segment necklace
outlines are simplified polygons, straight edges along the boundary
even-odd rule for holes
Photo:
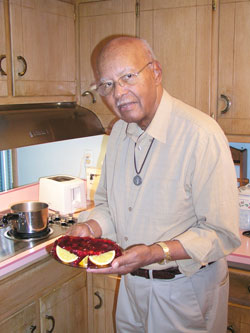
[[[154,141],[154,138],[153,138],[149,147],[146,154],[141,166],[139,170],[139,172],[137,169],[135,153],[136,144],[135,142],[134,151],[134,165],[136,173],[136,176],[134,176],[133,181],[136,186],[138,186],[142,184],[142,179],[140,175],[140,174],[142,170],[148,155]]]

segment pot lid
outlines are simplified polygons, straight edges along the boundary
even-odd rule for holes
[[[0,150],[3,150],[39,144],[71,139],[91,136],[96,135],[105,134],[104,129],[98,117],[90,110],[80,106],[73,102],[63,102],[59,103],[22,104],[14,105],[0,105]]]

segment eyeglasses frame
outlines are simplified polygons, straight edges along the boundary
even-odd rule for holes
[[[109,95],[113,90],[115,86],[116,83],[120,83],[118,84],[122,87],[126,86],[126,82],[121,84],[120,81],[122,78],[129,74],[135,75],[136,77],[149,65],[153,64],[154,61],[150,61],[145,65],[139,71],[135,73],[127,73],[118,78],[119,79],[115,81],[113,80],[109,80],[102,82],[96,87],[96,91],[102,96],[104,97]],[[112,88],[109,93],[105,95],[101,95],[98,91],[98,88],[102,85],[106,84],[108,82],[112,82]],[[128,83],[127,85],[130,86],[136,85],[136,83],[134,84],[130,84]]]

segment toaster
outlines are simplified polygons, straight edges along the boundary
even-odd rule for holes
[[[39,179],[39,201],[45,202],[49,205],[49,209],[59,212],[61,214],[72,214],[78,210],[86,209],[86,198],[85,183],[82,179],[66,175],[54,175],[56,176],[43,177]]]

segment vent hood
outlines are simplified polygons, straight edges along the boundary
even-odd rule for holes
[[[63,102],[61,103],[25,104],[13,105],[0,105],[0,150],[3,150],[33,145],[58,141],[97,135],[105,134],[104,128],[96,115],[90,110],[80,106],[73,102]]]

